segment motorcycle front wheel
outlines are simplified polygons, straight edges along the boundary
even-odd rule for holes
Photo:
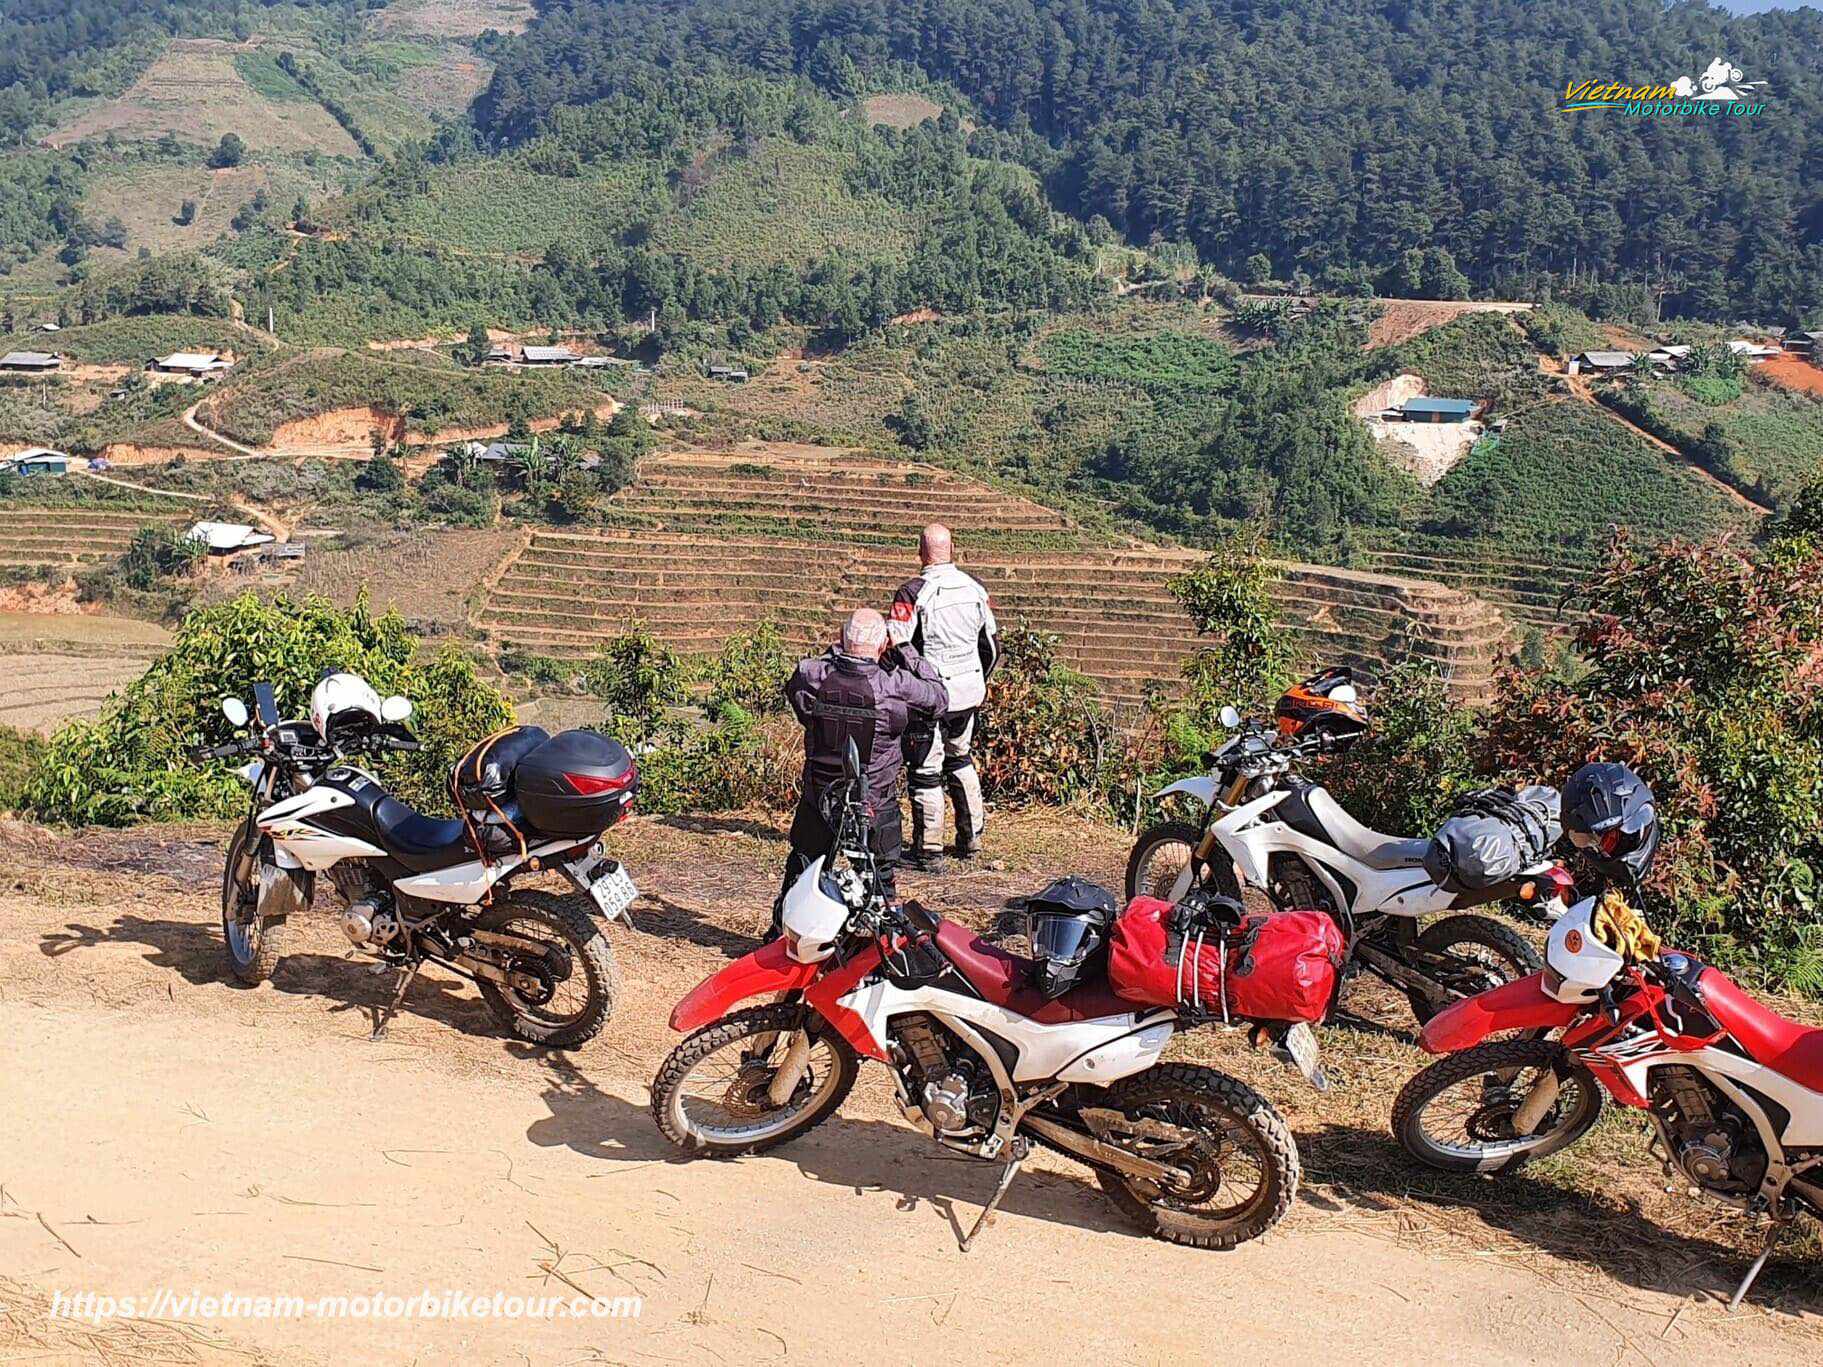
[[[1096,1173],[1106,1195],[1147,1233],[1165,1241],[1205,1248],[1230,1248],[1260,1236],[1279,1222],[1289,1210],[1302,1174],[1296,1141],[1276,1109],[1250,1086],[1209,1068],[1182,1064],[1161,1064],[1120,1082],[1092,1104],[1119,1112],[1119,1123],[1101,1128],[1100,1137],[1143,1157],[1186,1170],[1191,1175],[1184,1185],[1161,1185],[1100,1167]]]
[[[1194,863],[1196,850],[1204,835],[1200,828],[1188,822],[1173,821],[1156,823],[1141,832],[1129,857],[1126,878],[1126,897],[1148,896],[1174,902],[1181,894],[1177,887],[1186,869]],[[1238,900],[1243,896],[1230,859],[1219,852],[1213,864],[1201,870],[1204,883],[1212,892]]]
[[[1392,1113],[1392,1130],[1406,1150],[1421,1162],[1444,1171],[1494,1173],[1513,1169],[1532,1159],[1562,1150],[1586,1133],[1599,1116],[1603,1099],[1601,1087],[1587,1069],[1569,1063],[1561,1045],[1542,1039],[1509,1039],[1489,1042],[1442,1059],[1411,1078],[1397,1096]],[[1521,1104],[1543,1076],[1555,1071],[1560,1075],[1558,1095],[1529,1134],[1518,1134],[1513,1122]]]
[[[666,1060],[653,1081],[651,1108],[656,1125],[668,1140],[695,1155],[729,1157],[763,1151],[802,1135],[833,1115],[853,1087],[859,1069],[859,1058],[844,1038],[801,1006],[779,1003],[736,1011],[690,1035]],[[800,1030],[807,1032],[802,1074],[783,1103],[773,1101],[770,1089]]]
[[[505,984],[477,978],[479,993],[500,1022],[523,1040],[555,1048],[576,1048],[597,1036],[612,1013],[619,990],[618,968],[607,938],[593,917],[573,900],[542,891],[516,891],[478,919],[477,930],[497,932],[544,946],[542,953],[515,953],[506,967]]]
[[[221,913],[226,963],[232,976],[242,984],[254,986],[269,978],[279,958],[283,935],[280,923],[267,921],[258,913],[259,879],[258,837],[250,822],[243,822],[230,842],[226,853],[221,900]]]

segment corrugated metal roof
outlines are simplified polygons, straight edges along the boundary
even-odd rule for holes
[[[1621,351],[1589,351],[1582,354],[1578,359],[1597,366],[1614,367],[1630,365],[1636,360],[1632,353]]]
[[[13,351],[0,358],[0,365],[11,366],[46,366],[59,364],[61,359],[57,354],[29,351]]]
[[[1474,400],[1418,396],[1405,401],[1403,407],[1404,411],[1461,414],[1472,413],[1478,405]]]
[[[204,369],[227,364],[219,355],[212,353],[188,353],[178,352],[160,359],[157,363],[162,367],[178,369]]]
[[[568,346],[526,346],[523,350],[523,359],[528,362],[549,361],[556,362],[580,359]]]

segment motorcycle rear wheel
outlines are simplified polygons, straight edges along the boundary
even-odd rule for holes
[[[1289,1210],[1301,1178],[1301,1163],[1294,1136],[1272,1104],[1242,1081],[1202,1066],[1163,1063],[1116,1084],[1093,1104],[1118,1110],[1132,1122],[1155,1120],[1195,1135],[1190,1154],[1157,1145],[1135,1151],[1159,1161],[1182,1162],[1185,1157],[1204,1180],[1195,1192],[1176,1192],[1102,1167],[1096,1175],[1108,1197],[1149,1235],[1166,1241],[1203,1248],[1231,1248],[1271,1230]],[[1228,1178],[1236,1171],[1242,1175],[1232,1189]]]
[[[1513,928],[1488,916],[1474,914],[1450,915],[1427,927],[1416,939],[1416,948],[1427,953],[1446,956],[1461,963],[1461,979],[1441,984],[1461,999],[1541,971],[1544,965],[1536,949]],[[1438,1011],[1422,993],[1408,990],[1407,996],[1418,1023],[1427,1023]]]
[[[484,978],[476,979],[480,994],[499,1021],[521,1039],[554,1048],[575,1048],[596,1037],[612,1014],[619,991],[619,970],[607,937],[593,917],[573,899],[537,890],[516,890],[477,921],[478,929],[506,932],[548,943],[563,959],[568,973],[548,981],[528,965],[521,988],[499,985]]]
[[[1529,1160],[1557,1152],[1579,1139],[1597,1121],[1603,1104],[1603,1090],[1589,1071],[1568,1061],[1562,1046],[1549,1040],[1520,1038],[1491,1041],[1442,1059],[1411,1078],[1401,1090],[1393,1106],[1392,1130],[1408,1153],[1426,1165],[1445,1171],[1491,1173],[1513,1170]],[[1542,1073],[1554,1069],[1562,1073],[1561,1090],[1553,1105],[1530,1136],[1512,1133],[1513,1114]]]
[[[250,823],[243,822],[228,846],[225,859],[221,904],[224,958],[232,976],[243,985],[255,986],[269,978],[281,954],[283,927],[260,916],[257,909],[259,890],[259,865],[257,850],[249,847],[258,842]]]
[[[764,1151],[808,1132],[833,1115],[853,1088],[860,1060],[846,1040],[801,1006],[777,1003],[736,1011],[692,1034],[665,1060],[653,1082],[651,1108],[655,1123],[668,1140],[696,1156],[732,1157]],[[766,1093],[793,1035],[801,1027],[810,1030],[810,1055],[805,1072],[786,1104],[774,1107]],[[721,1094],[717,1103],[700,1093],[692,1097],[691,1087]],[[718,1122],[710,1112],[718,1107],[727,1118]],[[690,1102],[710,1102],[693,1109]]]

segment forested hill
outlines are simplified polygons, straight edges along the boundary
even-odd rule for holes
[[[1666,313],[1791,320],[1823,299],[1823,12],[1809,9],[1736,18],[1695,0],[1147,0],[697,0],[539,0],[540,20],[507,48],[474,114],[483,138],[511,145],[548,129],[559,111],[718,61],[743,71],[804,75],[839,97],[922,82],[959,91],[985,125],[981,136],[1042,174],[1056,204],[1089,221],[1099,214],[1132,240],[1189,240],[1217,267],[1241,276],[1258,253],[1281,279],[1300,271],[1333,288],[1369,282],[1396,293],[1424,283],[1400,279],[1407,251],[1445,247],[1481,293],[1533,297],[1548,279],[1645,280],[1664,292]],[[1559,112],[1568,82],[1660,83],[1700,75],[1720,55],[1766,86],[1766,111],[1749,118],[1638,118],[1612,110]]]

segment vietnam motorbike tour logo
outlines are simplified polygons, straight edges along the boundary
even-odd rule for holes
[[[1567,84],[1560,111],[1613,110],[1635,117],[1752,117],[1765,111],[1766,82],[1744,80],[1744,71],[1724,57],[1716,57],[1700,77],[1679,76],[1674,82],[1632,86],[1619,82],[1588,79]]]

